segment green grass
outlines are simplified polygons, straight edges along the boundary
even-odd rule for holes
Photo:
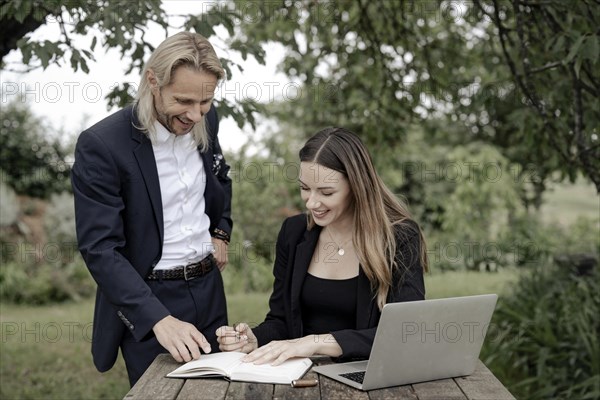
[[[2,329],[1,340],[0,363],[1,378],[0,397],[8,399],[47,399],[122,398],[129,388],[125,367],[121,358],[112,370],[104,374],[97,373],[93,365],[90,352],[91,322],[94,301],[88,300],[83,302],[39,307],[29,306],[2,305],[1,322]]]
[[[495,272],[486,273],[469,271],[439,272],[434,271],[427,274],[425,278],[426,294],[427,299],[454,297],[481,294],[495,293],[501,296],[512,284],[518,280],[520,272],[518,270],[505,268]]]
[[[124,363],[120,355],[114,368],[103,374],[96,371],[91,358],[90,346],[93,309],[93,299],[77,303],[42,306],[25,306],[2,304],[1,308],[0,379],[0,399],[101,399],[122,398],[130,390]],[[238,294],[228,295],[230,321],[247,321],[251,323],[257,323],[263,320],[268,308],[268,294],[255,293],[246,295]]]
[[[579,217],[593,219],[597,219],[600,214],[600,197],[593,185],[580,179],[576,184],[565,183],[550,184],[548,189],[544,194],[544,202],[540,210],[540,214],[544,222],[557,222],[563,225],[568,225],[573,222]]]
[[[230,324],[241,322],[246,322],[253,326],[263,321],[268,310],[268,299],[271,293],[256,293],[240,294],[231,294],[227,295],[228,309],[228,316]]]

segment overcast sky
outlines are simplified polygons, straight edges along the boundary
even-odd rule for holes
[[[81,71],[73,72],[68,62],[61,67],[53,65],[44,70],[40,68],[31,72],[22,74],[2,71],[0,78],[2,97],[0,106],[14,100],[27,103],[35,114],[47,120],[54,130],[62,127],[67,134],[77,135],[83,126],[88,126],[98,121],[117,109],[107,111],[105,96],[117,84],[124,82],[132,82],[137,87],[139,80],[139,72],[135,70],[133,75],[126,76],[124,72],[128,64],[128,60],[122,60],[118,51],[112,50],[106,52],[98,45],[95,52],[96,62],[88,64],[90,71],[88,75]],[[288,81],[284,74],[276,74],[276,68],[283,56],[283,48],[279,45],[270,45],[267,49],[267,66],[261,66],[250,56],[245,62],[237,54],[229,52],[223,42],[212,41],[219,56],[229,58],[243,65],[244,73],[233,69],[232,79],[223,83],[215,98],[224,97],[232,101],[241,98],[250,98],[264,102],[269,102],[287,92],[289,96],[293,96],[295,84]],[[221,119],[220,140],[224,149],[235,150],[265,129],[265,123],[258,127],[258,133],[248,126],[241,131],[231,118]],[[169,15],[178,15],[199,13],[215,1],[166,0],[162,5]],[[60,35],[59,24],[52,22],[41,27],[34,33],[34,37],[47,40],[57,39]],[[165,38],[163,29],[150,26],[146,33],[146,39],[156,46]],[[6,59],[12,69],[22,69],[23,65],[12,64],[21,59],[20,52],[12,51]],[[88,47],[92,37],[76,42],[78,46]],[[176,17],[170,20],[170,24],[179,25],[183,19]],[[225,29],[218,29],[219,37],[226,37],[227,33]],[[177,30],[171,30],[169,34],[177,33]]]

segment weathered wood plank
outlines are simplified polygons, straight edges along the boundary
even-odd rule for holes
[[[176,400],[195,400],[200,399],[221,400],[225,399],[229,385],[229,381],[222,379],[187,379]]]
[[[479,362],[476,371],[470,376],[426,382],[403,386],[363,392],[310,371],[304,378],[319,380],[319,386],[308,388],[292,388],[291,386],[237,382],[230,383],[223,379],[192,379],[186,380],[165,378],[166,374],[180,365],[167,354],[159,355],[143,376],[124,398],[124,400],[147,399],[183,400],[192,399],[226,400],[249,399],[340,399],[379,400],[387,399],[418,400],[515,400],[514,396],[502,385],[483,363]],[[331,363],[330,359],[312,360],[318,365]]]
[[[354,388],[321,375],[319,379],[319,384],[321,396],[321,399],[336,399],[345,400],[347,399],[364,400],[370,399],[367,393]]]
[[[290,400],[301,399],[312,400],[321,398],[320,394],[319,385],[313,387],[299,388],[294,388],[289,385],[275,385],[273,400],[281,400],[292,399]],[[319,378],[318,374],[310,370],[302,379],[317,379]]]
[[[183,379],[166,378],[165,375],[181,365],[172,358],[170,354],[160,354],[154,361],[140,379],[128,393],[123,400],[145,400],[150,398],[154,399],[173,400],[176,398],[184,383]]]
[[[412,385],[414,392],[419,400],[465,400],[467,399],[464,394],[453,379],[445,379],[441,380],[438,380],[414,384]]]
[[[483,363],[479,361],[475,372],[469,376],[456,378],[454,379],[456,383],[465,394],[469,400],[515,400],[515,398],[503,385]]]
[[[273,397],[274,385],[270,384],[265,384],[241,382],[231,382],[227,391],[226,400],[257,400],[270,399]]]
[[[386,400],[390,399],[401,400],[419,400],[417,396],[409,384],[404,386],[400,386],[369,391],[368,396],[370,400]]]

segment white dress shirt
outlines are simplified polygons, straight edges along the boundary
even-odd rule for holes
[[[209,231],[210,220],[205,211],[205,203],[204,194],[206,186],[206,174],[202,160],[190,134],[177,136],[168,131],[163,125],[156,121],[155,126],[157,134],[153,149],[158,171],[163,210],[164,236],[162,257],[153,269],[169,269],[201,260],[211,253],[213,248]]]

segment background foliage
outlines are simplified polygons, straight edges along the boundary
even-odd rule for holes
[[[69,193],[64,192],[60,194],[53,194],[48,202],[34,202],[29,211],[30,216],[23,216],[17,203],[16,222],[0,227],[0,245],[2,246],[0,276],[0,300],[20,304],[45,304],[71,300],[76,301],[89,297],[95,292],[95,284],[78,252],[75,231],[75,219],[73,205],[73,196]],[[1,208],[6,208],[3,200]]]
[[[429,298],[498,291],[506,285],[514,289],[502,294],[494,320],[505,340],[488,341],[482,355],[492,370],[513,393],[524,398],[598,398],[598,255],[600,251],[599,197],[586,188],[591,185],[600,192],[599,16],[600,8],[592,0],[542,2],[481,0],[469,1],[296,1],[239,0],[211,3],[203,15],[184,15],[180,28],[196,31],[213,40],[218,26],[226,29],[229,49],[264,65],[266,45],[276,43],[286,50],[280,69],[296,89],[267,104],[222,101],[218,106],[221,117],[233,117],[241,128],[269,119],[271,128],[238,151],[227,154],[234,186],[233,211],[235,227],[224,277],[233,320],[261,321],[271,284],[274,244],[282,219],[303,210],[297,186],[297,152],[307,137],[325,126],[338,125],[354,130],[367,144],[382,178],[394,192],[406,199],[426,234],[433,273],[427,277]],[[90,319],[94,284],[75,248],[72,201],[68,179],[72,145],[60,143],[46,133],[52,129],[23,103],[3,103],[0,125],[1,243],[0,298],[13,311],[11,322],[25,309],[28,324],[43,320],[35,314],[54,309],[20,306],[62,303],[58,310],[80,309],[64,301],[81,301]],[[52,64],[93,73],[95,47],[120,50],[127,71],[139,71],[153,46],[144,37],[149,28],[167,32],[170,23],[159,0],[138,1],[135,8],[125,1],[30,1],[0,1],[0,68],[7,70],[44,68]],[[118,373],[92,389],[86,385],[97,378],[92,370],[86,379],[49,377],[42,367],[29,376],[31,359],[45,363],[87,352],[88,342],[53,344],[54,351],[40,357],[27,340],[9,339],[3,329],[2,376],[44,383],[23,389],[0,389],[5,397],[32,397],[48,391],[62,394],[75,381],[74,397],[122,396],[127,385]],[[124,83],[107,96],[108,105],[130,103],[133,88]],[[583,258],[597,262],[591,276],[579,276],[565,266]],[[58,41],[39,39],[34,30],[52,21],[62,31]],[[12,50],[20,51],[23,65],[5,64],[5,56]],[[244,72],[243,67],[223,58],[228,75]],[[553,192],[565,179],[576,185]],[[90,366],[87,359],[77,358],[78,366]],[[268,82],[269,77],[256,77],[256,82]],[[16,351],[5,350],[10,340]],[[65,317],[50,313],[57,322]]]
[[[286,47],[286,56],[280,68],[292,79],[302,84],[302,96],[274,114],[277,119],[290,122],[301,120],[305,136],[326,125],[341,125],[355,131],[372,146],[383,145],[395,148],[405,137],[409,123],[414,122],[424,125],[431,141],[439,139],[450,144],[464,144],[476,140],[491,142],[513,162],[536,176],[533,194],[534,201],[552,173],[556,171],[573,180],[578,170],[592,180],[600,192],[600,180],[598,176],[600,153],[598,130],[600,119],[598,59],[598,8],[589,1],[580,1],[575,8],[559,0],[540,3],[483,1],[467,2],[370,1],[336,2],[283,2],[278,5],[264,0],[251,3],[260,19],[241,20],[241,31],[233,43],[276,41]],[[237,10],[248,6],[249,1],[234,1]]]
[[[2,180],[18,193],[46,199],[50,194],[70,189],[69,177],[70,165],[66,158],[69,150],[63,147],[59,140],[46,133],[47,125],[28,108],[24,103],[12,102],[7,104],[2,104],[2,112],[0,116],[0,166],[2,173]]]
[[[528,399],[596,399],[600,397],[600,340],[597,334],[600,330],[600,278],[596,267],[589,276],[578,276],[574,270],[547,266],[542,269],[536,268],[521,279],[514,287],[511,296],[507,296],[498,305],[493,318],[493,328],[482,356],[483,361],[493,369],[501,382],[513,382],[510,389],[517,398]]]
[[[118,49],[124,61],[125,74],[142,69],[146,58],[155,48],[145,37],[146,29],[162,30],[166,39],[168,28],[194,30],[210,39],[215,37],[215,26],[224,26],[232,35],[234,24],[241,17],[236,10],[208,13],[202,16],[185,15],[183,26],[169,25],[167,15],[163,9],[161,0],[142,0],[135,3],[134,8],[129,0],[102,0],[98,1],[76,0],[59,1],[29,0],[19,1],[1,0],[0,5],[0,69],[22,71],[25,64],[25,71],[40,68],[44,69],[53,64],[89,73],[91,64],[96,61],[92,52],[98,46],[107,49]],[[221,117],[231,116],[241,126],[248,122],[254,128],[256,106],[250,101],[231,102],[225,99],[219,110]],[[106,95],[108,107],[117,106],[122,107],[132,102],[136,88],[130,83],[125,82],[117,85]],[[59,40],[54,41],[38,38],[33,34],[38,27],[54,23],[60,30]],[[248,44],[242,48],[245,60],[248,51],[264,63],[264,51],[258,46]],[[5,57],[10,51],[19,49],[23,63],[6,65]],[[243,71],[242,66],[223,57],[222,62],[229,77],[234,70]],[[219,2],[209,4],[220,11]]]

